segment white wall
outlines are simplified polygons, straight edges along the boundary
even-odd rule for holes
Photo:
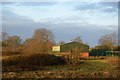
[[[53,46],[52,49],[52,51],[60,51],[60,46]]]

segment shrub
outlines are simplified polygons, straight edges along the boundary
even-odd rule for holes
[[[2,55],[4,56],[8,56],[13,55],[20,54],[24,53],[22,51],[22,47],[18,47],[14,48],[6,47],[7,48],[2,47]]]
[[[25,55],[14,55],[7,57],[9,58],[4,58],[2,61],[3,71],[20,70],[31,70],[38,69],[40,67],[50,66],[57,65],[64,65],[66,62],[64,58],[63,57],[59,57],[49,54],[38,54],[34,53],[36,54],[31,54],[27,55],[29,54]]]
[[[43,53],[38,54],[40,53],[35,53],[33,54],[25,55],[24,57],[24,61],[28,63],[25,64],[29,65],[33,65],[46,66],[60,65],[67,63],[66,62],[64,58],[55,56],[50,54],[45,53],[41,54]]]
[[[7,58],[2,59],[2,66],[6,67],[7,66],[12,66],[21,65],[19,64],[23,61],[23,57],[20,55],[16,55],[14,56],[10,56]]]

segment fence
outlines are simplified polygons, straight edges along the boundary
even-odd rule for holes
[[[119,56],[120,58],[120,51],[108,51],[104,49],[94,49],[89,52],[90,54],[90,56]]]

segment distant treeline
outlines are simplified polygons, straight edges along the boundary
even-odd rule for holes
[[[21,54],[26,53],[24,54],[39,53],[51,53],[52,51],[52,46],[55,45],[56,45],[55,38],[55,37],[51,30],[43,28],[38,28],[40,29],[36,29],[32,37],[30,38],[28,38],[23,42],[21,38],[19,38],[21,37],[16,35],[12,36],[9,36],[9,34],[5,32],[2,32],[2,38],[0,42],[2,45],[2,54],[5,55],[17,54]],[[113,51],[114,50],[119,50],[119,48],[117,44],[118,44],[118,41],[116,37],[115,38],[116,34],[117,33],[113,33],[111,34],[107,34],[101,37],[98,42],[98,45],[93,48],[98,49],[104,49]],[[78,36],[74,39],[71,40],[74,42],[85,43],[80,39],[82,38]],[[65,44],[65,42],[63,41],[58,42],[60,43],[56,43],[59,44]]]
[[[18,54],[23,53],[27,54],[34,53],[46,53],[50,52],[52,47],[55,43],[54,40],[54,36],[52,32],[53,31],[51,31],[47,29],[42,28],[35,30],[34,35],[33,34],[32,38],[29,38],[27,39],[23,42],[21,38],[20,37],[15,35],[16,36],[8,36],[10,35],[5,32],[2,32],[2,42],[1,40],[2,46],[2,53],[3,55],[12,54]]]

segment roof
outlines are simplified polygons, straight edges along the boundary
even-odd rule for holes
[[[89,45],[77,42],[71,42],[67,43],[60,45],[59,46],[72,44],[76,44],[79,45],[77,44],[82,45],[88,46]]]

